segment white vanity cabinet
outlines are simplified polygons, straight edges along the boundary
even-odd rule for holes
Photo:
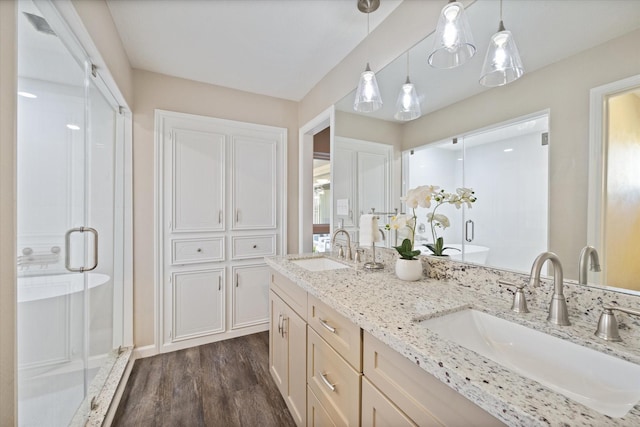
[[[278,273],[272,271],[271,276],[270,305],[271,320],[269,354],[269,370],[281,393],[293,418],[299,427],[305,426],[307,422],[307,396],[306,369],[307,325],[306,321],[307,293],[291,281]]]
[[[390,426],[409,425],[428,426],[504,426],[503,423],[476,405],[370,334],[365,331],[363,339],[363,369],[369,390],[365,391],[364,383],[362,401],[363,425]]]
[[[387,427],[410,426],[504,426],[500,421],[393,349],[377,339],[285,276],[272,269],[270,298],[271,318],[269,363],[271,375],[278,386],[298,426],[370,426]]]
[[[360,426],[360,388],[362,373],[362,330],[356,325],[317,298],[309,295],[308,300],[307,319],[308,325],[307,348],[307,367],[308,401],[310,406],[316,400],[335,425],[352,426]],[[309,417],[309,426],[312,421]]]
[[[161,184],[159,221],[162,259],[161,304],[162,351],[169,351],[264,330],[269,326],[269,270],[263,258],[284,253],[285,205],[284,167],[286,156],[286,129],[156,110],[156,146],[162,159],[158,179]],[[206,285],[186,278],[197,272],[215,270],[222,274]],[[184,320],[191,319],[208,319],[209,325],[195,328]],[[213,289],[218,299],[213,300]]]

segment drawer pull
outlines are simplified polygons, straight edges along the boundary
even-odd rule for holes
[[[288,327],[289,321],[289,317],[284,316],[283,318],[282,327],[282,336],[284,339],[287,334]],[[287,326],[285,329],[285,321]]]
[[[328,324],[326,321],[320,318],[319,319],[319,320],[322,326],[324,327],[332,333],[336,334],[336,329]]]
[[[335,392],[336,388],[335,389],[335,384],[333,384],[326,378],[326,374],[325,373],[321,373],[320,375],[322,380],[325,385],[330,391]]]

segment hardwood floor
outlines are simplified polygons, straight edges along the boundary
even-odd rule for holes
[[[268,332],[255,334],[138,360],[134,364],[130,377],[116,413],[112,426],[225,426],[272,426],[277,427],[296,426],[269,372],[268,365],[268,351],[269,339]]]

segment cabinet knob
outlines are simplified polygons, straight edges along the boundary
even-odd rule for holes
[[[197,250],[198,253],[202,252],[202,250],[203,249],[199,248]]]
[[[253,247],[255,250],[257,248],[257,244],[254,244]]]

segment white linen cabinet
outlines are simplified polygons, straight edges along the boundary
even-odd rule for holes
[[[264,256],[282,255],[286,252],[285,189],[286,129],[172,112],[156,110],[156,140],[158,193],[156,234],[160,243],[158,247],[158,327],[161,343],[160,351],[170,351],[265,330],[269,327],[269,293],[270,273],[263,260]]]

